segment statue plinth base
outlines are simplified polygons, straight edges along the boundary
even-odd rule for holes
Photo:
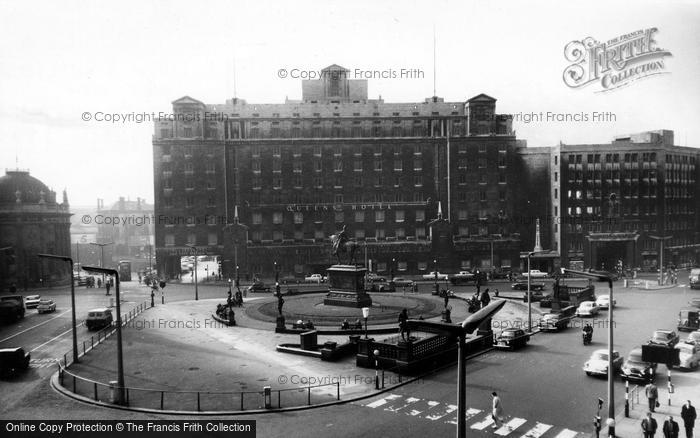
[[[372,303],[371,298],[364,289],[364,279],[367,268],[350,265],[333,265],[327,270],[329,286],[329,292],[324,300],[324,305],[335,306],[359,308],[366,307],[371,307]]]
[[[286,330],[286,325],[285,317],[280,315],[276,319],[276,329]]]

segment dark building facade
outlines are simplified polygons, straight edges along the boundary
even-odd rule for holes
[[[547,174],[550,206],[544,209],[548,210],[546,240],[550,248],[559,254],[562,266],[578,268],[612,269],[618,266],[655,270],[661,262],[661,237],[668,237],[664,244],[664,265],[683,267],[696,265],[700,260],[700,209],[699,169],[700,149],[674,146],[673,131],[662,130],[617,137],[609,144],[560,145],[546,148],[534,148],[522,154],[526,161],[527,173],[538,182],[536,187],[528,187],[534,194],[543,191],[543,174]],[[542,155],[549,157],[547,165],[540,159]],[[529,212],[543,211],[541,206]]]
[[[179,274],[181,256],[191,254],[190,244],[203,253],[222,255],[224,275],[231,276],[236,266],[246,275],[269,275],[276,267],[282,276],[297,276],[312,272],[323,272],[332,262],[328,237],[346,224],[351,237],[363,244],[357,258],[377,272],[416,274],[438,269],[448,272],[460,269],[511,266],[517,259],[521,245],[517,227],[509,219],[515,214],[519,163],[517,148],[522,146],[511,130],[511,116],[495,114],[496,100],[483,93],[465,102],[447,102],[435,96],[415,103],[390,103],[367,97],[367,81],[348,79],[344,68],[334,65],[325,69],[321,80],[302,82],[302,100],[288,100],[282,104],[251,104],[235,97],[220,105],[205,104],[187,96],[173,102],[173,116],[156,121],[153,141],[155,186],[156,245],[159,270],[169,276]],[[438,217],[438,209],[450,225],[453,243],[449,255],[432,244],[430,222]]]
[[[39,258],[36,254],[45,253],[59,255],[70,255],[70,215],[67,195],[64,190],[62,202],[57,201],[55,192],[51,190],[43,183],[30,175],[28,170],[6,170],[6,174],[0,180],[0,290],[7,290],[13,285],[21,289],[38,286],[70,282],[70,268],[64,263]]]

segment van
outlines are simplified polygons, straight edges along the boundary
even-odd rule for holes
[[[107,308],[96,308],[98,309],[93,309],[88,312],[88,316],[85,322],[86,327],[90,330],[100,329],[104,327],[108,327],[112,325],[113,318],[111,309]]]
[[[16,372],[24,371],[28,369],[30,360],[30,353],[24,351],[24,349],[20,347],[16,347],[14,348],[8,348],[0,349],[0,375],[7,375]]]
[[[694,268],[690,270],[689,279],[689,284],[691,289],[700,289],[700,268]]]

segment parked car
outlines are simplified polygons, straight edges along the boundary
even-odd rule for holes
[[[700,268],[694,268],[690,270],[689,279],[689,285],[691,289],[700,289]]]
[[[394,277],[393,281],[396,287],[413,287],[415,283],[411,280],[405,278],[399,277]]]
[[[695,332],[691,332],[688,336],[683,342],[690,344],[696,344],[700,345],[700,331],[693,331]]]
[[[496,348],[513,349],[526,346],[528,341],[530,340],[530,335],[524,332],[524,330],[515,328],[508,328],[503,330],[496,339],[494,344]]]
[[[41,300],[38,306],[37,307],[38,313],[47,313],[52,312],[56,310],[56,305],[54,301],[49,299],[44,299],[46,300]]]
[[[575,313],[575,315],[579,317],[586,316],[594,316],[598,314],[599,309],[594,301],[585,301],[581,302]]]
[[[385,277],[380,276],[374,273],[368,273],[366,277],[366,281],[369,283],[376,282],[385,282],[387,281]]]
[[[0,349],[0,375],[7,375],[16,372],[28,370],[30,359],[30,353],[24,351],[24,349],[20,347],[15,347],[13,348],[6,348]]]
[[[93,330],[111,326],[113,321],[112,311],[108,308],[97,308],[89,311],[85,324],[88,330]]]
[[[697,368],[700,363],[700,344],[690,344],[682,342],[675,345],[675,349],[679,350],[679,363],[678,367],[682,369],[688,369],[693,370]]]
[[[435,280],[436,276],[435,270],[431,272],[423,275],[422,278],[425,280]],[[448,280],[448,274],[443,274],[439,272],[437,272],[437,280]]]
[[[25,307],[28,308],[36,308],[39,304],[41,299],[40,295],[27,295],[25,298]]]
[[[505,267],[497,268],[491,272],[491,278],[494,279],[510,279],[512,276],[512,272],[511,267],[507,266],[503,266]]]
[[[539,270],[535,269],[531,269],[529,273],[525,272],[521,275],[526,278],[529,276],[531,278],[547,278],[548,274]]]
[[[606,376],[608,373],[608,367],[609,357],[607,349],[600,349],[593,352],[591,356],[584,365],[583,369],[587,375],[599,375]],[[613,369],[616,373],[622,366],[623,360],[618,351],[613,351]]]
[[[320,274],[311,274],[311,275],[304,278],[305,283],[319,283],[325,282],[325,277]]]
[[[571,317],[564,315],[560,313],[547,313],[539,320],[538,325],[541,331],[558,331],[562,329],[567,328]]]
[[[511,288],[514,290],[527,290],[528,286],[526,281],[519,280],[511,284]],[[543,283],[537,283],[530,281],[530,291],[543,291],[547,286]]]
[[[648,342],[649,344],[660,345],[669,347],[673,347],[675,345],[679,342],[679,336],[673,330],[657,329],[653,334],[651,338]]]
[[[595,302],[596,306],[600,309],[608,309],[611,303],[610,304],[610,299],[609,295],[599,295]],[[616,303],[616,299],[612,301],[612,306],[615,307]]]
[[[657,364],[655,363],[647,362],[642,360],[642,347],[635,347],[629,354],[621,369],[621,375],[623,380],[632,380],[646,382],[650,382],[654,380],[656,375]]]
[[[376,279],[370,283],[368,283],[366,289],[371,292],[395,292],[395,284],[391,282],[388,282],[383,278],[379,279]]]
[[[271,288],[270,287],[265,285],[262,281],[255,281],[250,285],[246,287],[247,292],[270,292]]]
[[[540,290],[536,290],[531,288],[530,293],[530,301],[533,302],[541,301],[544,297],[544,293]],[[523,302],[527,302],[528,300],[528,294],[526,290],[523,296]]]
[[[448,280],[453,284],[462,284],[470,282],[476,282],[477,275],[468,271],[461,271],[456,274],[450,275]],[[434,274],[433,277],[434,280]]]

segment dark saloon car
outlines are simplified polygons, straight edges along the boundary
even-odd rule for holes
[[[270,292],[271,288],[260,281],[256,281],[247,287],[246,290],[249,292]]]
[[[494,346],[497,348],[510,349],[514,349],[526,346],[531,336],[523,331],[525,330],[514,328],[509,328],[502,331],[498,336],[495,341]]]
[[[648,362],[642,360],[642,350],[640,346],[631,351],[621,368],[621,375],[623,380],[632,380],[644,382],[649,382],[653,381],[656,375],[657,364]]]
[[[8,348],[0,349],[0,375],[8,375],[15,372],[24,371],[28,369],[30,360],[30,353],[24,351],[24,349],[20,347],[16,347],[14,348]]]
[[[660,345],[668,347],[672,347],[679,342],[679,336],[673,330],[668,330],[658,329],[653,333],[652,337],[649,341],[649,344]]]
[[[522,290],[527,291],[528,287],[526,280],[520,280],[511,284],[511,289],[516,290]],[[545,284],[541,283],[531,282],[530,287],[530,291],[543,291],[545,288]]]

